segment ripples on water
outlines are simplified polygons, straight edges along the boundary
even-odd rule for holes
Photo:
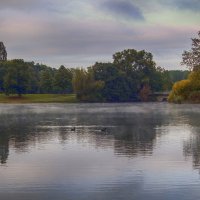
[[[49,200],[58,199],[82,200],[127,199],[186,199],[196,200],[200,198],[200,182],[199,178],[200,166],[200,105],[177,105],[162,103],[152,103],[137,104],[39,104],[17,105],[0,105],[0,199],[28,200],[33,199]]]

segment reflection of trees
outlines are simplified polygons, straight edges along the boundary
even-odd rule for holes
[[[134,156],[137,154],[141,154],[143,155],[152,153],[156,136],[159,132],[157,131],[156,127],[160,126],[165,123],[163,115],[157,114],[156,115],[151,113],[144,115],[138,114],[130,115],[118,114],[119,115],[114,114],[90,116],[90,117],[86,116],[82,121],[80,116],[76,116],[78,122],[85,122],[83,127],[78,127],[74,133],[70,133],[70,128],[64,131],[68,132],[67,138],[76,137],[77,142],[82,143],[86,143],[94,146],[97,148],[113,148],[116,154],[122,154],[128,156]],[[102,127],[106,127],[106,131],[104,132],[101,131]],[[86,125],[91,125],[95,124],[98,126],[92,127]],[[65,136],[63,129],[60,135]],[[84,120],[87,119],[87,121]]]
[[[144,154],[151,153],[153,149],[155,140],[158,133],[156,128],[166,122],[166,116],[158,113],[152,113],[148,112],[144,114],[130,113],[119,113],[114,112],[108,113],[90,113],[80,111],[80,113],[69,113],[57,112],[49,114],[49,113],[29,113],[0,114],[0,150],[0,154],[2,162],[6,162],[7,156],[8,156],[9,146],[16,150],[18,152],[24,152],[28,151],[38,143],[43,143],[57,136],[61,143],[66,143],[70,140],[73,139],[80,143],[86,143],[95,147],[96,148],[113,148],[116,154],[122,154],[128,156],[134,156],[137,154]],[[76,130],[72,132],[70,126],[76,126]],[[105,131],[101,131],[102,127],[107,127]]]
[[[194,168],[199,168],[200,170],[200,132],[199,113],[193,113],[191,112],[189,116],[188,114],[188,123],[191,127],[192,134],[191,134],[189,139],[188,140],[184,142],[183,149],[184,154],[187,158],[187,156],[192,156],[193,160],[193,164]]]
[[[1,164],[5,164],[9,154],[9,137],[8,139],[7,135],[3,134],[0,134],[0,160]]]
[[[191,138],[187,141],[184,143],[183,152],[184,150],[184,155],[187,156],[192,156],[193,158],[193,165],[195,168],[199,168],[200,166],[200,137],[199,133],[195,133],[195,135],[191,136]]]
[[[51,134],[48,130],[45,130],[38,127],[39,123],[42,122],[45,117],[41,115],[28,114],[28,115],[13,114],[11,115],[0,115],[0,158],[2,163],[6,163],[7,158],[9,153],[9,146],[12,146],[15,150],[19,152],[23,152],[28,151],[31,146],[35,146],[36,143],[39,142],[49,139]]]
[[[163,122],[163,117],[159,115],[144,115],[136,114],[133,116],[126,116],[120,117],[116,119],[116,125],[118,125],[109,132],[113,135],[114,149],[116,154],[121,154],[129,156],[133,156],[139,154],[151,154],[154,146],[154,142],[157,134],[156,127],[161,125]]]
[[[154,126],[143,125],[143,127],[140,125],[136,125],[138,126],[122,127],[119,129],[118,130],[115,137],[115,151],[117,154],[121,154],[130,155],[128,156],[139,154],[137,153],[144,154],[151,154],[153,149],[154,143],[156,136],[156,131]]]

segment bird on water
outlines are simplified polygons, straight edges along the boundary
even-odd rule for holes
[[[107,131],[107,129],[108,128],[104,127],[102,128],[101,129],[102,133],[103,132]]]
[[[76,129],[77,128],[73,127],[72,126],[71,131],[75,131]]]

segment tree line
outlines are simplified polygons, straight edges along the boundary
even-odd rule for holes
[[[81,101],[98,102],[116,102],[139,101],[148,101],[151,93],[161,91],[169,91],[176,80],[183,76],[182,72],[167,71],[160,67],[157,67],[152,54],[143,50],[141,52],[134,49],[127,49],[113,54],[113,62],[103,63],[97,63],[85,69],[83,68],[68,68],[61,66],[57,69],[41,64],[36,64],[33,62],[26,62],[22,59],[18,59],[3,61],[0,62],[0,89],[1,93],[5,93],[6,95],[17,94],[20,96],[27,93],[31,94],[56,93],[63,94],[74,93],[77,95],[77,99]],[[176,76],[173,74],[179,74]]]
[[[15,60],[1,61],[0,64],[0,91],[8,95],[13,94],[17,94],[20,96],[27,93],[31,94],[44,93],[62,93],[60,94],[68,93],[72,93],[72,69],[69,69],[62,66],[58,69],[52,68],[42,64],[34,64],[34,62],[26,62],[21,59],[13,59]]]

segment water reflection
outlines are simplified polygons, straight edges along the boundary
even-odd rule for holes
[[[5,134],[0,134],[0,160],[1,164],[5,164],[9,154],[9,139],[7,135]]]
[[[44,143],[54,139],[57,137],[56,133],[58,133],[58,137],[61,143],[64,144],[69,140],[75,138],[78,143],[87,143],[98,148],[112,148],[117,155],[135,156],[139,154],[143,155],[152,153],[154,146],[156,135],[161,133],[156,129],[169,121],[163,113],[155,112],[157,113],[147,112],[142,109],[138,112],[124,112],[115,107],[106,113],[100,109],[91,111],[88,107],[88,113],[82,107],[82,109],[74,107],[75,112],[69,110],[65,108],[65,112],[60,112],[60,109],[56,110],[49,114],[47,109],[42,112],[37,112],[37,107],[30,109],[29,107],[25,108],[24,112],[22,111],[20,106],[16,106],[12,112],[4,113],[0,114],[0,132],[1,162],[5,164],[9,153],[9,146],[15,149],[16,152],[27,152],[38,143]],[[76,130],[71,130],[73,126]]]
[[[195,169],[200,169],[200,131],[199,119],[200,113],[200,106],[186,105],[156,104],[146,104],[46,104],[24,105],[0,105],[0,173],[1,177],[0,184],[0,199],[37,199],[50,199],[74,199],[78,200],[95,199],[150,199],[154,200],[161,199],[174,199],[195,200],[200,198],[200,184],[198,170],[192,170],[192,162]]]
[[[184,142],[183,151],[186,158],[192,156],[193,162],[193,167],[200,170],[200,125],[199,121],[200,117],[199,113],[191,112],[188,118],[188,123],[191,127],[191,134],[189,138],[189,139]]]
[[[199,130],[199,116],[198,109],[194,111],[189,107],[182,109],[184,107],[178,107],[164,104],[158,105],[152,104],[145,104],[138,106],[119,104],[118,106],[105,104],[81,105],[71,105],[66,107],[65,105],[50,105],[52,104],[43,106],[44,105],[13,106],[1,107],[0,124],[0,147],[1,163],[5,164],[9,154],[9,145],[18,152],[28,152],[29,148],[33,147],[38,143],[44,143],[57,137],[54,133],[58,133],[58,138],[62,144],[66,144],[68,140],[75,138],[80,143],[84,142],[99,148],[113,148],[116,155],[125,155],[129,157],[140,155],[151,155],[155,145],[157,136],[158,137],[165,132],[160,127],[183,124],[187,124],[191,126],[194,133],[189,140],[184,142],[184,152],[185,156],[190,155],[194,155],[194,166],[200,165],[198,157],[200,153],[199,145],[200,137],[198,134]],[[103,127],[107,131],[102,131]],[[74,126],[75,130],[71,131]]]

